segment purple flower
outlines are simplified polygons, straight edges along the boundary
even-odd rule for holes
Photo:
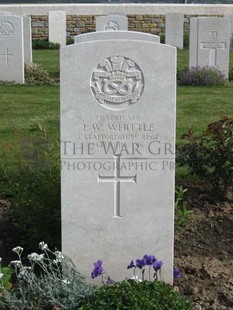
[[[128,269],[136,267],[132,259],[130,263],[127,267],[127,269]]]
[[[109,277],[108,279],[105,283],[106,285],[110,285],[114,283],[113,282]]]
[[[162,265],[163,265],[162,261],[155,261],[152,266],[153,266],[153,267],[156,272],[160,269],[161,269]]]
[[[144,263],[142,258],[142,261],[141,259],[137,259],[136,262],[136,266],[140,269],[146,265]]]
[[[142,258],[144,265],[148,265],[148,266],[153,264],[156,260],[155,256],[151,255],[144,255],[143,260]]]
[[[91,274],[91,276],[93,279],[102,274],[103,271],[102,262],[103,261],[99,260],[95,263],[94,264],[94,268]]]
[[[174,268],[173,274],[174,278],[178,279],[182,277],[180,270],[178,268]]]

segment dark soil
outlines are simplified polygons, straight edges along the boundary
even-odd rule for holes
[[[233,201],[223,201],[210,192],[207,186],[191,184],[186,183],[182,186],[189,189],[185,195],[185,199],[189,209],[193,210],[192,218],[181,231],[176,234],[175,241],[175,266],[179,267],[182,273],[182,279],[176,281],[177,286],[183,295],[194,300],[194,309],[207,309],[214,310],[233,309]]]
[[[175,266],[181,270],[182,274],[182,278],[174,281],[177,287],[184,296],[193,300],[194,304],[193,309],[200,310],[204,309],[217,310],[233,309],[233,201],[221,199],[209,191],[209,186],[192,182],[185,182],[178,180],[178,184],[189,190],[185,194],[185,202],[190,210],[194,210],[191,218],[180,231],[176,233],[175,240]],[[9,245],[13,240],[17,240],[17,236],[11,236],[9,228],[5,215],[10,207],[9,203],[5,200],[0,200],[0,233],[1,237],[0,244],[0,255],[4,260],[9,262]]]

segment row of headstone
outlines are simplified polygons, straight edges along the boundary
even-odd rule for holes
[[[208,18],[204,17],[199,18],[191,18],[190,23],[190,36],[189,59],[189,67],[198,67],[196,66],[204,67],[206,66],[215,67],[219,70],[224,73],[225,77],[228,78],[229,66],[229,57],[230,35],[230,24],[229,19],[225,18],[218,18],[212,17]]]
[[[0,81],[5,81],[19,83],[24,84],[24,63],[32,63],[32,49],[31,26],[31,18],[27,16],[19,17],[21,16],[14,16],[9,12],[2,11],[0,14]]]
[[[61,161],[62,171],[61,180],[62,202],[62,250],[71,257],[81,272],[85,274],[89,280],[94,261],[103,260],[105,269],[115,281],[132,277],[131,270],[127,271],[127,266],[132,259],[141,258],[146,254],[150,254],[163,261],[162,276],[167,283],[172,283],[173,276],[174,191],[175,135],[176,71],[176,48],[159,43],[159,36],[126,30],[125,16],[97,18],[97,32],[84,34],[75,37],[75,44],[61,48],[60,67],[61,103]]]
[[[224,14],[224,18],[206,17],[190,18],[190,36],[189,59],[189,66],[190,68],[199,66],[202,67],[208,66],[217,68],[224,73],[225,77],[228,78],[229,64],[229,51],[230,41],[233,37],[233,14]],[[183,49],[183,33],[184,15],[181,13],[175,13],[171,12],[166,14],[165,43]]]
[[[224,18],[225,18],[229,19],[230,25],[230,48],[233,49],[233,13],[224,13]]]
[[[66,13],[67,12],[59,10],[61,11],[49,11],[48,14],[48,34],[49,42],[54,43],[60,44],[60,46],[65,46],[66,44]]]
[[[165,42],[166,44],[174,46],[180,49],[183,49],[183,36],[184,18],[184,14],[176,12],[167,12],[165,18]]]

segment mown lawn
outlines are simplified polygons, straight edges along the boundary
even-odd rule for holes
[[[0,145],[8,143],[18,143],[19,137],[26,138],[35,137],[41,134],[34,129],[39,123],[44,127],[50,139],[59,139],[59,86],[38,86],[16,85],[0,85],[0,105],[1,109],[0,122],[0,133],[1,141]],[[177,87],[177,143],[181,135],[191,128],[198,133],[202,132],[211,121],[219,119],[223,115],[233,116],[233,84],[232,82],[223,87]],[[59,72],[59,50],[33,50],[33,62],[40,64],[54,76],[58,76]],[[178,66],[179,70],[188,66],[188,50],[178,51]],[[233,69],[233,53],[231,53],[231,61],[230,68]]]

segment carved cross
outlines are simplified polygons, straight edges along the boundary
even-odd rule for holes
[[[122,155],[114,155],[114,159],[115,165],[114,164],[115,170],[115,175],[113,176],[102,176],[98,175],[98,182],[113,182],[114,184],[114,213],[113,217],[116,218],[117,218],[121,217],[120,212],[120,185],[122,182],[125,183],[131,182],[136,183],[136,175],[132,176],[121,176],[120,173],[120,156]]]

